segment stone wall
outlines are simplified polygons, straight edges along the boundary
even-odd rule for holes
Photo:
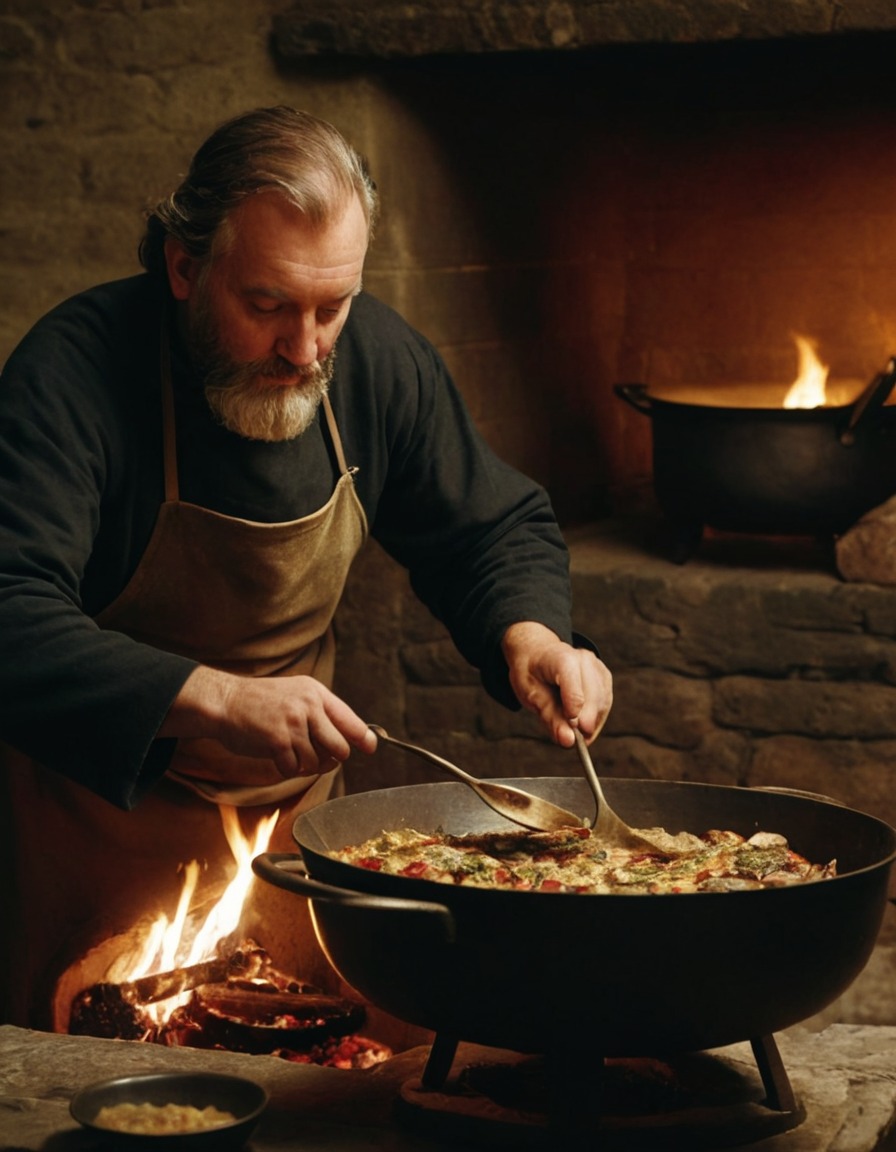
[[[606,774],[748,786],[770,784],[824,793],[848,805],[870,811],[896,825],[896,599],[889,587],[844,582],[835,571],[831,546],[804,541],[709,536],[686,564],[672,563],[662,549],[659,525],[647,517],[605,521],[569,531],[576,628],[596,641],[615,679],[615,706],[598,744],[600,765]],[[340,646],[345,688],[360,711],[468,765],[476,773],[500,776],[576,774],[575,755],[550,746],[532,717],[498,708],[483,694],[474,672],[456,654],[443,629],[412,598],[399,595],[372,608],[362,590],[386,560],[373,549],[363,559],[341,617]],[[410,782],[429,770],[390,750],[389,779]],[[358,785],[374,768],[355,765],[351,779]]]

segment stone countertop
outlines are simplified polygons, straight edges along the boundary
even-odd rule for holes
[[[415,1047],[368,1071],[349,1071],[293,1064],[270,1057],[163,1047],[139,1043],[40,1033],[3,1025],[0,1029],[0,1149],[9,1152],[91,1152],[94,1141],[71,1120],[68,1109],[71,1096],[86,1084],[108,1077],[162,1071],[216,1071],[248,1077],[264,1085],[272,1098],[246,1152],[282,1152],[287,1149],[402,1152],[424,1152],[453,1146],[398,1128],[392,1120],[392,1106],[401,1084],[420,1075],[429,1049]],[[796,1095],[806,1109],[807,1120],[795,1130],[748,1145],[761,1152],[885,1152],[896,1147],[896,1133],[891,1133],[896,1112],[896,1027],[837,1024],[818,1032],[796,1027],[775,1038]],[[744,1075],[754,1076],[755,1066],[749,1044],[736,1044],[716,1054]],[[465,1062],[496,1056],[493,1050],[463,1044],[457,1058]]]

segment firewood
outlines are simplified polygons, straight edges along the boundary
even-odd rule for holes
[[[196,990],[195,997],[202,1007],[220,1014],[249,1021],[263,1026],[279,1017],[291,1017],[298,1021],[309,1021],[347,1019],[356,1027],[364,1021],[364,1007],[357,1002],[332,995],[300,993],[285,993],[269,987],[250,989],[233,988],[228,985],[209,985]]]
[[[76,1021],[79,1029],[90,1028],[90,1020],[97,1020],[103,1028],[111,1027],[105,1021],[129,1021],[129,1034],[138,1027],[139,1008],[194,989],[204,984],[224,982],[229,978],[258,978],[270,967],[270,960],[266,952],[250,940],[225,957],[218,957],[196,964],[119,983],[101,982],[81,991],[72,1001],[71,1020]],[[131,1006],[138,1011],[129,1013],[126,1006]]]

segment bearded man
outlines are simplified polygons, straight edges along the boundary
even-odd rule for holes
[[[611,704],[611,677],[593,651],[572,646],[566,549],[544,490],[496,458],[479,436],[436,350],[389,308],[362,291],[362,273],[376,212],[376,194],[361,159],[334,128],[313,116],[280,107],[253,111],[218,128],[200,148],[181,186],[149,214],[141,252],[143,274],[91,289],[61,304],[33,328],[9,359],[0,388],[0,626],[4,640],[0,733],[6,743],[2,778],[9,824],[6,877],[15,876],[12,913],[4,916],[5,1020],[40,1028],[62,956],[76,939],[86,947],[177,897],[178,863],[226,855],[218,805],[251,806],[254,817],[277,808],[287,834],[295,814],[331,796],[349,752],[373,753],[377,739],[351,706],[333,693],[333,618],[353,559],[369,533],[409,572],[414,591],[446,626],[495,699],[536,712],[556,742],[570,746],[575,725],[592,734]],[[268,917],[271,929],[293,917],[294,898],[270,891],[289,905]]]

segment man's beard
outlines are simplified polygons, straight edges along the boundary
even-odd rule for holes
[[[298,368],[280,356],[268,357],[246,363],[237,362],[224,350],[210,308],[204,300],[191,319],[189,330],[192,357],[203,378],[206,399],[215,417],[227,429],[247,439],[273,442],[294,439],[306,431],[314,420],[321,401],[328,391],[335,367],[335,347],[323,360]]]

